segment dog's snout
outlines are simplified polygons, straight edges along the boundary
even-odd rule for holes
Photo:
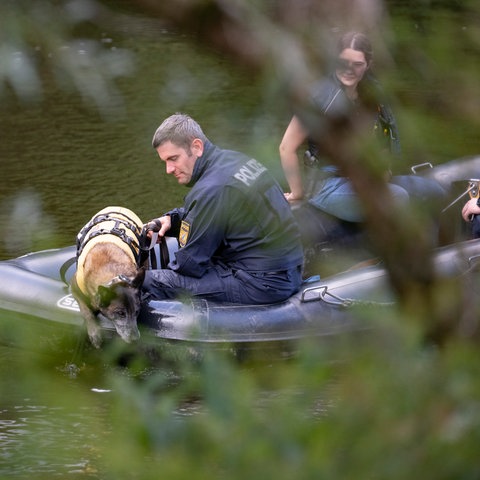
[[[121,322],[114,322],[115,327],[117,332],[124,341],[128,343],[134,342],[140,338],[140,333],[136,324],[137,323]]]

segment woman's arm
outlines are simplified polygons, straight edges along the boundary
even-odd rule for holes
[[[304,193],[302,178],[302,174],[299,157],[297,151],[307,138],[308,134],[298,118],[293,116],[285,132],[279,147],[280,157],[283,170],[291,192],[284,195],[290,203],[303,199]]]

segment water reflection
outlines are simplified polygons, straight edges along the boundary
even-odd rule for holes
[[[50,248],[56,235],[57,226],[53,217],[44,211],[40,195],[38,192],[29,188],[21,191],[9,198],[6,198],[0,210],[0,224],[2,227],[3,234],[0,240],[0,244],[7,257],[14,257],[29,251],[34,245],[39,246],[43,245],[45,249]]]
[[[117,92],[108,91],[117,101],[104,104],[100,114],[87,94],[64,87],[54,80],[46,78],[42,101],[28,104],[20,103],[12,97],[5,97],[0,119],[2,138],[0,145],[0,164],[4,180],[0,194],[0,212],[8,218],[13,204],[17,204],[28,195],[36,195],[39,201],[36,208],[55,225],[50,247],[58,247],[72,244],[79,229],[95,212],[108,205],[121,205],[132,209],[145,221],[181,203],[185,193],[174,180],[166,176],[151,146],[152,133],[165,117],[177,111],[186,111],[197,118],[213,141],[232,148],[239,148],[256,156],[261,147],[261,159],[278,167],[276,138],[280,137],[285,117],[275,115],[271,108],[264,113],[259,86],[246,72],[239,70],[214,53],[202,50],[181,36],[158,31],[152,36],[150,21],[145,19],[146,34],[138,37],[111,35],[99,32],[99,40],[108,39],[108,51],[129,52],[135,60],[127,62],[124,54],[116,60],[109,55],[109,69],[118,69]],[[8,246],[0,245],[0,258],[8,258],[14,253],[23,253],[45,247],[34,241],[26,243],[27,235],[24,244],[13,245],[9,238]],[[79,54],[88,44],[64,47]],[[37,226],[16,219],[22,231]],[[4,239],[8,224],[0,222],[0,239]],[[139,18],[131,20],[135,31],[140,31]],[[266,146],[266,138],[272,138],[271,147]],[[135,65],[134,71],[124,66],[130,63]],[[97,83],[82,79],[86,85]],[[99,90],[95,95],[105,97]]]
[[[102,478],[101,472],[103,465],[102,453],[115,434],[114,428],[121,428],[121,422],[115,421],[114,411],[122,390],[122,379],[126,381],[137,378],[145,382],[161,377],[160,385],[155,394],[160,398],[163,393],[176,386],[180,380],[174,372],[159,365],[136,372],[130,368],[104,364],[87,355],[88,349],[81,354],[57,355],[53,352],[33,353],[24,350],[0,346],[0,381],[2,395],[0,406],[0,478],[29,478],[44,475],[49,478],[68,474],[70,478]],[[172,418],[182,419],[200,411],[201,405],[197,399],[181,402],[171,413]],[[110,383],[114,372],[118,384]]]
[[[0,477],[5,478],[24,478],[41,475],[56,476],[64,474],[94,474],[96,470],[95,464],[98,458],[98,444],[102,442],[108,433],[108,424],[105,417],[105,405],[93,398],[93,394],[88,394],[83,385],[66,372],[59,368],[53,368],[46,371],[39,365],[45,366],[45,357],[9,347],[0,347],[0,382],[2,386],[2,396],[0,410]]]
[[[80,407],[78,411],[74,412],[60,406],[54,407],[32,403],[32,399],[25,399],[17,405],[11,408],[3,408],[0,412],[0,447],[2,454],[2,462],[0,462],[0,476],[6,477],[26,478],[30,475],[37,476],[41,474],[55,476],[66,474],[81,474],[85,477],[96,478],[98,457],[96,451],[96,445],[103,440],[101,430],[98,429],[98,422],[105,423],[104,414],[100,411],[94,411],[90,408]]]

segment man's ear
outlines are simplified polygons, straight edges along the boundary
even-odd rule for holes
[[[203,141],[199,138],[195,138],[192,142],[191,146],[191,150],[194,155],[198,157],[202,156],[203,155],[204,145]]]

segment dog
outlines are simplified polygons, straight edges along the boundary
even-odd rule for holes
[[[148,262],[148,254],[145,260],[142,254],[140,243],[143,225],[140,219],[131,211],[122,207],[110,206],[100,211],[82,228],[77,237],[77,268],[70,285],[72,294],[76,299],[85,322],[89,339],[96,348],[100,348],[102,341],[101,316],[111,321],[121,338],[128,343],[138,340],[140,336],[137,321],[141,306],[140,294]]]

